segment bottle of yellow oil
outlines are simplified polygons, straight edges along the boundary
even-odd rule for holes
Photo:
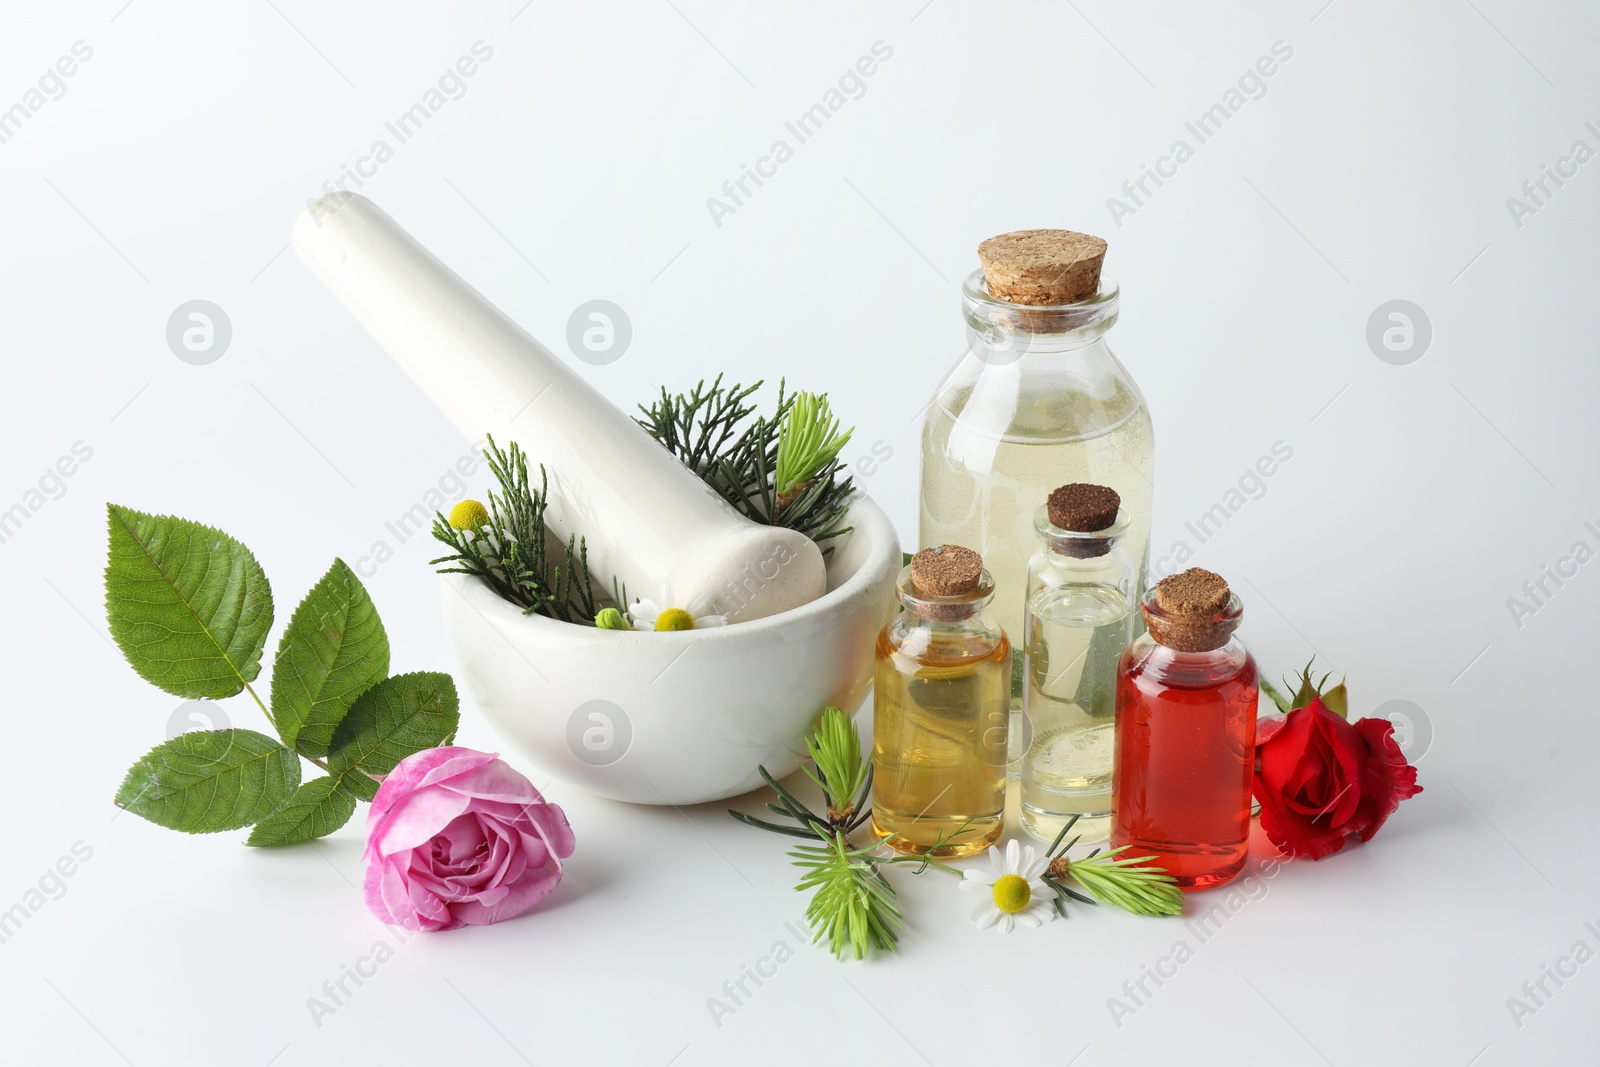
[[[1010,707],[1011,646],[1006,634],[984,610],[995,595],[994,583],[977,552],[947,544],[920,550],[899,576],[898,593],[905,610],[880,633],[876,648],[873,735],[873,822],[895,850],[944,858],[976,855],[1000,837],[1004,821],[1008,724]]]

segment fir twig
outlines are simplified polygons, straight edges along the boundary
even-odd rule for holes
[[[905,924],[894,899],[897,894],[872,863],[870,855],[877,845],[861,849],[849,848],[842,833],[825,834],[818,830],[825,844],[799,847],[790,853],[795,865],[805,872],[796,887],[797,891],[817,890],[807,906],[807,918],[814,932],[813,944],[827,938],[830,950],[841,960],[848,945],[857,961],[865,958],[871,948],[893,952],[896,948],[899,931]]]
[[[1050,859],[1044,879],[1058,894],[1054,904],[1059,915],[1066,916],[1065,899],[1070,898],[1085,903],[1110,903],[1136,914],[1151,916],[1180,915],[1183,905],[1183,896],[1173,877],[1164,868],[1143,865],[1155,857],[1117,858],[1130,846],[1124,845],[1103,854],[1098,847],[1083,859],[1069,860],[1065,854],[1081,840],[1081,834],[1062,844],[1081,816],[1075,813],[1064,825],[1046,852]],[[1070,876],[1089,896],[1078,893],[1066,884]]]

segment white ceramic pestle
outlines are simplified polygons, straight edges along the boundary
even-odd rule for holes
[[[625,582],[629,597],[658,598],[661,585],[670,584],[679,607],[704,590],[730,622],[757,619],[809,603],[825,593],[826,583],[822,553],[800,532],[746,520],[610,401],[419,244],[373,202],[357,194],[335,193],[311,202],[295,225],[293,243],[298,255],[459,430],[473,441],[491,434],[502,447],[514,439],[550,476],[549,525],[563,540],[574,531],[587,540],[591,571],[606,585],[613,574]]]

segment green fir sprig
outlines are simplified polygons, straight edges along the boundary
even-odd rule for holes
[[[1058,834],[1046,854],[1050,857],[1044,880],[1057,894],[1054,904],[1061,917],[1066,917],[1066,901],[1070,899],[1085,903],[1109,903],[1135,914],[1149,916],[1171,916],[1181,914],[1184,897],[1173,876],[1160,867],[1146,865],[1154,856],[1126,857],[1120,855],[1131,846],[1125,845],[1103,852],[1097,848],[1084,858],[1070,861],[1065,854],[1080,838],[1062,844],[1080,816],[1074,814]],[[1067,884],[1069,878],[1076,881],[1088,896],[1074,890]]]
[[[779,508],[785,507],[824,471],[834,467],[839,453],[850,438],[853,430],[840,431],[839,420],[832,414],[826,394],[800,393],[795,396],[780,432],[774,480]]]
[[[813,944],[825,939],[836,958],[843,958],[847,944],[858,961],[866,957],[870,948],[892,952],[896,950],[899,930],[904,928],[903,916],[895,902],[896,893],[873,860],[878,845],[852,849],[843,832],[824,832],[820,828],[815,831],[825,844],[799,847],[789,853],[795,865],[805,872],[795,888],[800,892],[816,890],[807,907],[806,916],[814,932]]]
[[[867,802],[873,784],[871,763],[863,759],[857,727],[837,707],[827,707],[812,735],[806,739],[807,749],[818,771],[805,768],[805,774],[822,789],[827,808],[825,814],[817,814],[782,785],[761,765],[757,770],[779,798],[779,803],[766,803],[768,810],[791,822],[792,826],[765,821],[732,809],[727,812],[735,819],[758,828],[810,840],[817,834],[827,836],[837,831],[849,835],[871,816]]]

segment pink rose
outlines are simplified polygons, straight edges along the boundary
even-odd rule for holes
[[[563,810],[547,802],[525,777],[494,755],[460,747],[426,749],[405,759],[386,776],[369,809],[364,892],[368,908],[382,921],[414,930],[435,931],[489,924],[523,914],[552,892],[562,878],[562,860],[572,854],[575,840]]]

